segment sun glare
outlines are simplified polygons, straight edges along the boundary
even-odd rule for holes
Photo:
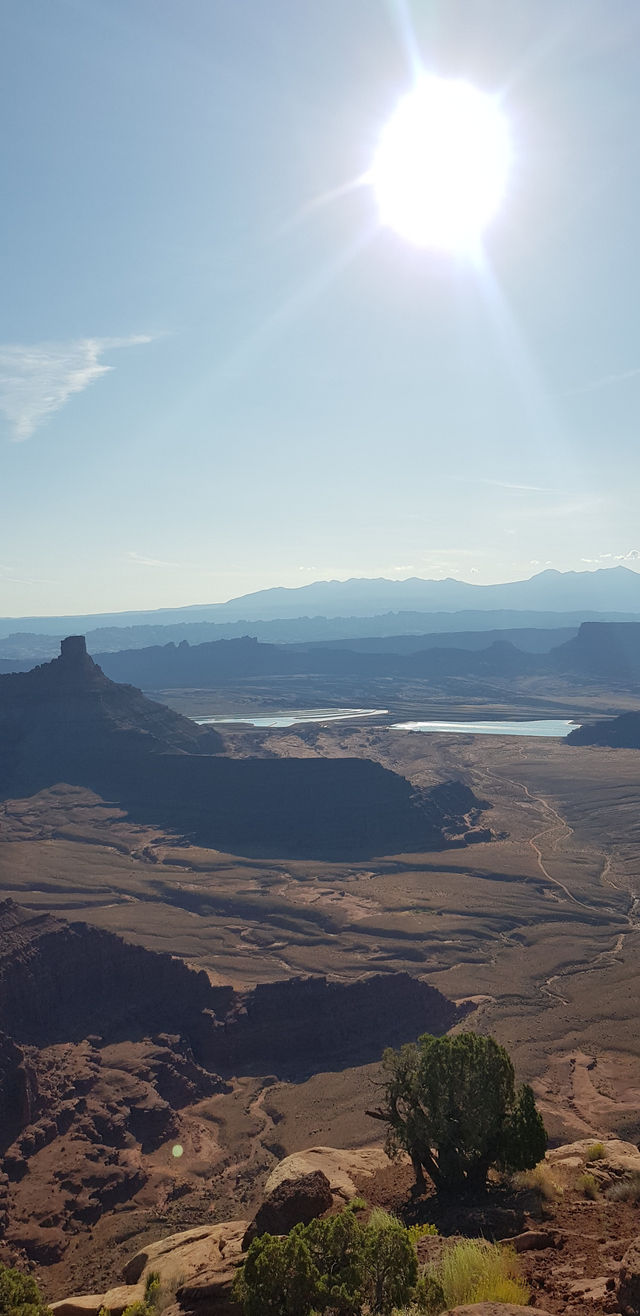
[[[401,102],[382,132],[369,177],[376,195],[381,221],[416,246],[438,248],[454,252],[475,249],[484,230],[497,211],[505,191],[510,155],[510,144],[506,122],[495,100],[467,83],[425,76]]]

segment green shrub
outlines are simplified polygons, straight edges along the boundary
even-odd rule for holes
[[[586,1162],[589,1163],[595,1162],[603,1159],[607,1153],[604,1145],[601,1141],[595,1142],[588,1147],[586,1155]]]
[[[364,1198],[356,1196],[349,1201],[348,1208],[353,1211],[362,1211],[367,1209],[367,1203]]]
[[[582,1192],[585,1197],[591,1200],[595,1200],[598,1196],[599,1186],[595,1177],[589,1173],[585,1173],[578,1178],[576,1185],[578,1191]]]
[[[391,1155],[405,1149],[410,1154],[419,1188],[423,1188],[425,1171],[438,1191],[484,1186],[491,1166],[506,1170],[524,1170],[534,1167],[544,1155],[547,1135],[531,1089],[525,1085],[516,1091],[513,1067],[506,1051],[493,1039],[466,1032],[452,1037],[422,1036],[417,1044],[404,1045],[398,1052],[388,1048],[383,1057],[384,1103],[379,1110],[368,1112],[388,1125],[387,1148]]]
[[[450,1307],[479,1302],[500,1302],[527,1305],[530,1290],[520,1277],[516,1255],[512,1250],[499,1245],[472,1239],[458,1242],[446,1248],[439,1263],[428,1269],[425,1279],[431,1280],[433,1296],[439,1301],[440,1290],[444,1297],[444,1307],[431,1307],[432,1312],[445,1310]]]
[[[0,1316],[48,1316],[49,1310],[40,1293],[36,1282],[32,1276],[23,1273],[17,1269],[6,1267],[0,1263]]]
[[[630,1175],[620,1179],[610,1185],[606,1190],[605,1195],[609,1200],[629,1202],[633,1204],[640,1204],[640,1173],[636,1171]]]
[[[364,1307],[380,1316],[388,1316],[393,1307],[410,1301],[417,1280],[418,1270],[415,1248],[407,1230],[398,1220],[379,1209],[374,1209],[365,1225],[353,1210],[347,1208],[338,1214],[296,1226],[285,1238],[264,1234],[252,1242],[234,1285],[234,1296],[242,1304],[245,1316],[308,1316],[312,1312],[332,1311],[341,1316],[358,1316]]]
[[[418,1279],[418,1268],[415,1246],[406,1228],[394,1217],[379,1208],[374,1208],[365,1228],[364,1253],[366,1279],[364,1288],[369,1310],[382,1316],[388,1316],[392,1308],[408,1300]]]
[[[446,1309],[447,1305],[446,1297],[442,1285],[432,1273],[424,1273],[417,1282],[415,1293],[414,1310],[428,1316],[437,1316]],[[409,1310],[406,1315],[409,1316]]]

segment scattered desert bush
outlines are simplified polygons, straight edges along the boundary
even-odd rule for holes
[[[517,1189],[529,1189],[537,1192],[542,1200],[548,1203],[552,1203],[563,1196],[563,1188],[554,1181],[550,1168],[546,1162],[543,1161],[530,1170],[519,1172],[512,1176],[512,1184]]]
[[[590,1145],[587,1150],[586,1157],[586,1162],[589,1163],[595,1162],[603,1159],[607,1153],[604,1145],[600,1140]]]
[[[356,1196],[352,1198],[348,1204],[350,1209],[353,1211],[362,1211],[367,1209],[367,1203],[364,1198]]]
[[[480,1240],[471,1239],[458,1242],[446,1248],[439,1263],[427,1269],[425,1279],[427,1286],[431,1285],[431,1296],[428,1287],[424,1297],[427,1304],[424,1310],[434,1315],[450,1307],[486,1301],[527,1305],[530,1290],[520,1277],[516,1254],[510,1248]]]
[[[546,1146],[546,1132],[531,1089],[526,1084],[516,1091],[513,1067],[506,1051],[494,1039],[464,1032],[454,1037],[422,1036],[416,1044],[407,1044],[398,1051],[388,1049],[383,1055],[384,1101],[380,1109],[369,1113],[388,1124],[387,1149],[391,1155],[406,1150],[412,1159],[418,1187],[424,1187],[424,1172],[430,1177],[437,1191],[484,1187],[490,1167],[513,1171],[530,1169],[542,1159]]]
[[[580,1192],[587,1198],[594,1201],[598,1196],[599,1186],[597,1181],[593,1174],[586,1173],[578,1177],[576,1184],[576,1189]]]
[[[157,1316],[169,1303],[175,1291],[174,1287],[171,1293],[163,1286],[158,1272],[150,1272],[145,1282],[145,1297],[131,1304],[124,1309],[123,1316]],[[108,1316],[103,1307],[97,1316],[102,1316],[103,1312]]]
[[[415,1224],[408,1227],[407,1232],[415,1248],[421,1238],[432,1236],[438,1236],[438,1228],[433,1224],[427,1222],[422,1224]]]
[[[14,1268],[10,1268],[0,1264],[0,1316],[49,1316],[49,1310],[42,1298],[35,1280],[31,1277]]]
[[[640,1203],[640,1172],[633,1172],[632,1174],[620,1179],[613,1183],[606,1189],[605,1196],[610,1200],[617,1202],[628,1202],[632,1204],[636,1204]]]
[[[285,1237],[263,1234],[251,1243],[245,1261],[236,1278],[234,1292],[247,1316],[305,1316],[310,1312],[335,1312],[342,1316],[359,1316],[363,1309],[381,1316],[388,1316],[394,1307],[402,1306],[411,1299],[418,1277],[416,1250],[407,1230],[400,1221],[378,1208],[373,1210],[367,1223],[363,1224],[352,1209],[347,1208],[336,1215],[314,1220],[309,1225],[298,1225]]]

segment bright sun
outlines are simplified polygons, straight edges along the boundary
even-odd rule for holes
[[[475,248],[486,226],[496,212],[504,194],[510,156],[509,136],[506,123],[494,99],[464,82],[425,76],[401,102],[382,132],[369,177],[377,197],[381,221],[414,245],[463,252]]]

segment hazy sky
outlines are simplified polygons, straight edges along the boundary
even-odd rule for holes
[[[527,576],[543,566],[637,565],[640,383],[640,151],[640,5],[634,0],[281,0],[1,0],[2,158],[0,352],[0,613],[14,615],[212,602],[265,586],[353,575],[453,575],[480,582]],[[417,52],[425,68],[499,94],[510,126],[514,159],[504,206],[488,232],[483,264],[417,249],[380,226],[370,186],[347,187],[369,169],[381,128],[411,83]]]

